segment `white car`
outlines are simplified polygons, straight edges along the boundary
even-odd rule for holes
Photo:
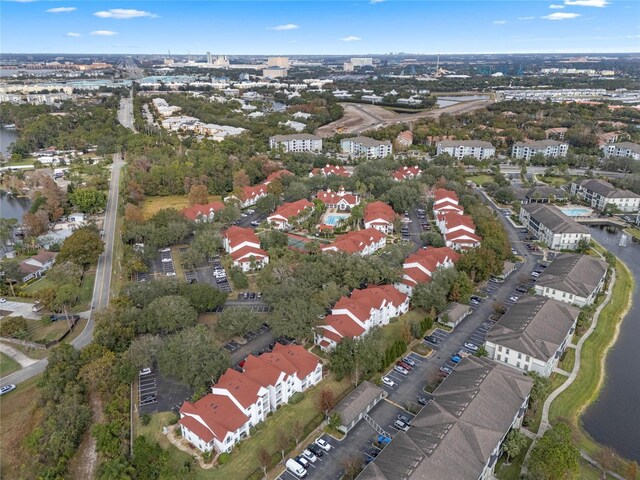
[[[302,456],[311,462],[314,463],[317,461],[317,458],[314,453],[307,449],[306,449],[302,451]]]
[[[384,375],[381,379],[384,384],[390,387],[394,387],[396,383],[389,378],[385,376]]]
[[[321,438],[317,438],[314,443],[319,447],[328,452],[329,451],[331,450],[331,445]]]
[[[151,374],[152,371],[151,368],[147,367],[148,368],[144,368],[139,372],[139,376],[145,376]]]
[[[540,273],[535,271],[533,272],[532,272],[531,276],[536,278],[539,277]]]
[[[172,262],[172,259],[170,258],[165,258],[160,261],[167,263],[165,262]]]
[[[404,367],[397,365],[396,364],[393,368],[393,370],[406,376],[408,373],[408,369],[407,371]]]
[[[6,301],[6,298],[0,298],[0,304],[2,303],[6,303],[7,299]]]
[[[511,296],[509,299],[510,301],[515,302],[520,298],[517,296]]]
[[[467,342],[464,344],[465,348],[466,348],[472,351],[476,351],[478,350],[478,346],[472,343],[468,342]]]
[[[4,394],[8,393],[16,388],[16,385],[14,384],[7,384],[9,385],[2,386],[0,389],[0,395],[4,395]]]

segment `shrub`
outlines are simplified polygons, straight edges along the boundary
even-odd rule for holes
[[[142,424],[142,425],[147,426],[151,422],[151,418],[150,414],[146,413],[142,415],[140,419]]]
[[[227,463],[230,459],[230,454],[226,452],[222,452],[218,457],[218,463],[219,465],[223,465]]]
[[[0,336],[6,337],[19,338],[25,338],[27,331],[27,322],[23,317],[19,316],[20,317],[10,317],[6,319],[0,325]]]
[[[305,398],[305,394],[302,392],[295,392],[290,398],[288,403],[292,405],[295,404],[299,403],[301,401]]]

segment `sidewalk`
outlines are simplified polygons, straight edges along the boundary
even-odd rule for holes
[[[0,351],[14,360],[20,364],[22,368],[27,367],[37,362],[38,360],[30,358],[23,353],[5,343],[0,343]]]

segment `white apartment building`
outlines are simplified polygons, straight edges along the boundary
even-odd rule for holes
[[[561,356],[574,333],[580,309],[566,304],[557,300],[538,296],[525,295],[518,300],[507,312],[488,332],[485,345],[489,358],[524,372],[533,371],[547,378],[557,365]]]
[[[544,242],[550,249],[558,250],[563,249],[574,250],[578,247],[578,243],[583,239],[590,241],[591,235],[586,227],[577,223],[572,219],[564,215],[554,206],[536,203],[532,203],[522,205],[519,218],[521,222],[528,230],[533,235],[539,240]]]
[[[284,135],[277,135],[270,138],[270,149],[282,148],[284,152],[320,152],[322,149],[322,140],[321,138],[311,134],[299,133],[300,134]]]
[[[524,159],[528,161],[536,154],[541,154],[546,157],[565,157],[568,152],[568,143],[548,139],[538,141],[528,140],[524,142],[517,142],[513,144],[511,157],[518,159]]]
[[[535,287],[536,294],[581,307],[593,304],[604,286],[608,269],[608,265],[606,261],[587,255],[560,253],[538,278]]]
[[[467,156],[475,158],[479,160],[487,159],[495,156],[495,147],[490,143],[485,141],[469,140],[454,140],[450,141],[441,141],[436,143],[437,155],[448,154],[455,158],[460,159]]]
[[[202,451],[229,452],[240,440],[249,436],[251,427],[265,420],[268,414],[289,401],[290,397],[297,392],[301,392],[318,383],[322,378],[322,364],[317,357],[298,345],[284,346],[277,343],[272,351],[258,356],[249,356],[243,366],[243,373],[229,368],[213,386],[211,393],[194,403],[185,401],[180,410],[180,427],[183,437],[189,441]]]
[[[608,205],[612,205],[622,212],[637,212],[640,208],[640,195],[630,191],[618,189],[605,180],[590,179],[579,182],[571,182],[571,194],[589,203],[591,207],[601,211],[604,211]]]
[[[343,154],[348,154],[355,157],[378,158],[382,158],[393,154],[391,141],[381,141],[366,137],[358,136],[359,137],[348,138],[341,140],[341,149]]]
[[[226,252],[229,253],[234,265],[239,268],[244,272],[260,268],[269,263],[269,254],[261,248],[259,239],[253,230],[249,228],[245,228],[233,226],[223,232],[223,245]]]
[[[619,143],[614,143],[603,145],[602,148],[605,157],[627,157],[632,158],[635,160],[640,160],[640,145],[628,142],[621,142]]]

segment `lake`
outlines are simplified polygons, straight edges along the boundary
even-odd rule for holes
[[[597,228],[590,228],[591,236],[608,250],[625,262],[634,277],[635,283],[632,299],[633,304],[630,310],[622,321],[618,338],[607,356],[606,363],[605,384],[597,400],[588,407],[582,418],[583,427],[598,443],[611,447],[623,457],[640,462],[640,356],[638,352],[638,342],[640,338],[640,244],[631,242],[629,237],[626,247],[618,245],[622,233],[611,234]]]
[[[18,134],[17,130],[13,129],[8,129],[3,126],[0,126],[0,153],[6,156],[9,152],[9,146],[18,138]]]
[[[0,218],[17,218],[21,223],[23,214],[28,212],[32,202],[26,197],[16,197],[12,195],[9,195],[3,191],[0,191]]]

